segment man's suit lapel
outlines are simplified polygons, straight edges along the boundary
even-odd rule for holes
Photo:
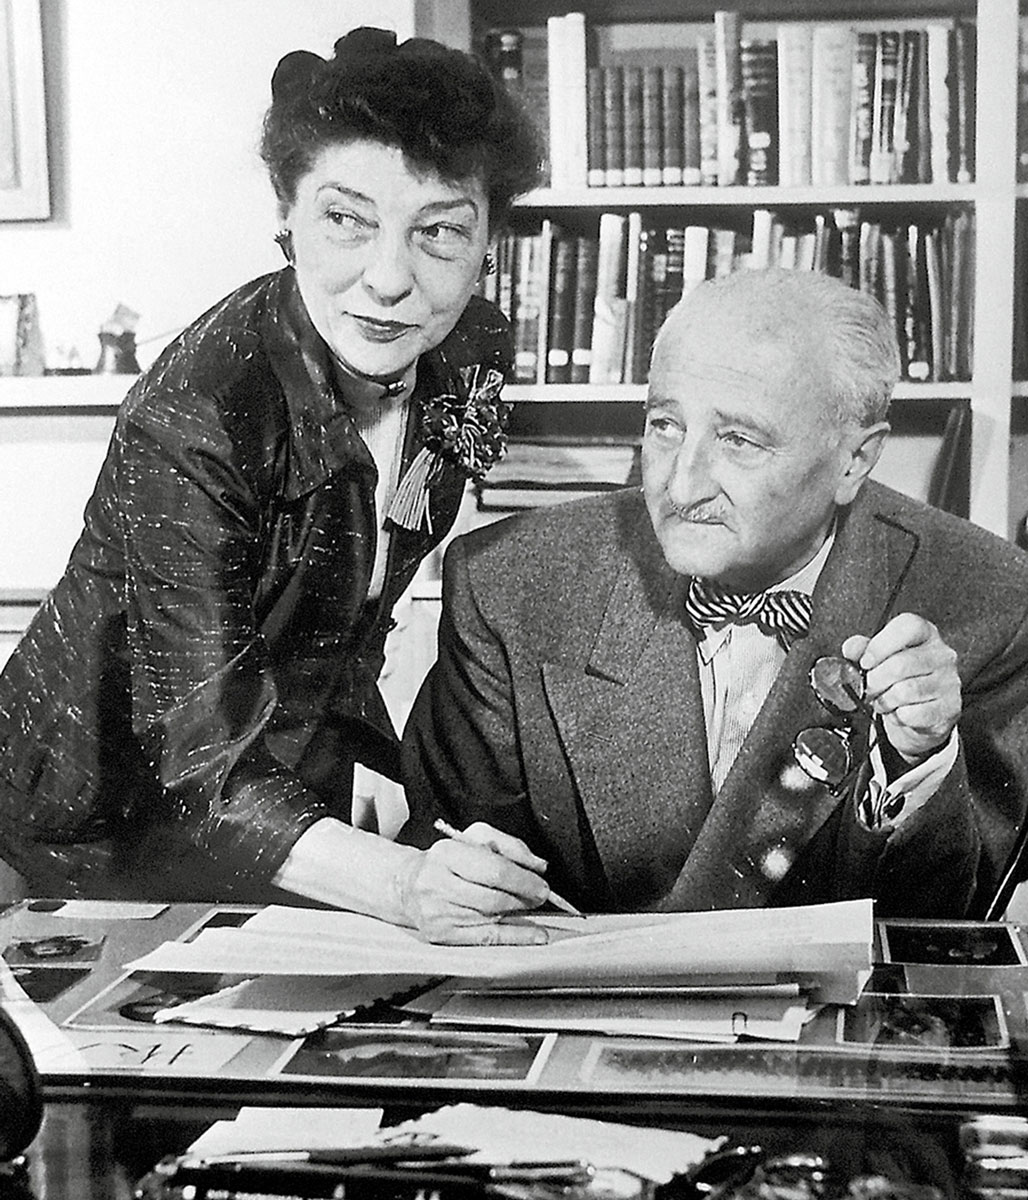
[[[634,549],[622,559],[585,668],[554,662],[543,664],[543,682],[583,808],[606,873],[611,905],[623,909],[651,905],[672,885],[711,802],[703,714],[696,667],[695,642],[685,620],[683,605],[685,580],[667,569],[643,512]],[[578,838],[577,817],[569,836]]]
[[[806,844],[840,802],[825,789],[809,780],[794,762],[790,749],[794,737],[803,727],[825,724],[828,716],[809,687],[809,668],[820,655],[838,654],[843,641],[852,634],[874,635],[891,615],[892,598],[916,548],[908,532],[882,520],[858,503],[840,524],[836,542],[815,591],[810,635],[795,643],[711,809],[679,877],[661,907],[680,909],[703,907],[747,907],[764,905]]]

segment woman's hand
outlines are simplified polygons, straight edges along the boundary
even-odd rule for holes
[[[502,917],[531,910],[546,902],[550,891],[542,876],[547,864],[520,840],[479,821],[463,831],[462,841],[442,838],[406,867],[397,879],[400,903],[407,922],[431,942],[468,945],[539,944],[547,942],[546,930],[525,924],[503,922]]]

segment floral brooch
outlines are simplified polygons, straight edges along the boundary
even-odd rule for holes
[[[478,364],[460,368],[458,373],[464,394],[443,393],[422,404],[420,433],[424,443],[399,484],[387,515],[395,524],[416,531],[426,520],[431,533],[431,522],[428,506],[428,488],[444,462],[451,463],[470,479],[481,480],[506,451],[505,427],[512,406],[500,398],[505,376],[498,369]]]

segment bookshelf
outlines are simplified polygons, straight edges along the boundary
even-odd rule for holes
[[[1028,471],[1011,445],[1011,435],[1028,423],[1019,413],[1028,405],[1028,383],[1013,383],[1015,214],[1028,198],[1028,184],[1017,184],[1017,145],[1019,8],[1017,0],[954,0],[943,3],[894,0],[857,4],[834,0],[743,0],[731,10],[739,14],[742,37],[767,38],[782,23],[848,24],[859,30],[882,24],[914,27],[921,23],[975,24],[978,65],[968,80],[975,121],[971,180],[958,182],[952,177],[930,183],[840,183],[786,187],[781,185],[588,186],[579,181],[548,186],[519,201],[513,224],[514,233],[531,234],[546,219],[579,234],[594,232],[603,213],[641,213],[643,224],[733,224],[743,229],[756,210],[767,210],[789,223],[840,209],[857,209],[880,222],[931,222],[951,213],[969,213],[974,224],[974,246],[961,292],[969,292],[968,341],[973,350],[965,371],[929,382],[906,378],[896,392],[907,412],[919,402],[966,400],[971,410],[969,516],[1001,536],[1012,536],[1028,500],[1020,474]],[[578,5],[524,0],[514,9],[502,0],[466,0],[473,47],[482,51],[489,30],[518,27],[537,48],[546,35],[548,19],[575,9],[586,16],[587,69],[618,61],[618,47],[630,49],[622,61],[645,60],[647,43],[658,51],[713,27],[717,5],[696,0],[584,0]],[[537,380],[509,384],[506,394],[524,409],[533,432],[576,422],[564,410],[583,405],[603,435],[606,410],[619,430],[644,393],[642,383],[542,383]]]

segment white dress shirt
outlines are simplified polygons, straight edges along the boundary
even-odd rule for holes
[[[707,629],[704,637],[696,643],[712,782],[715,793],[720,789],[783,664],[786,653],[775,636],[763,633],[753,622]],[[889,783],[879,749],[872,750],[873,775],[868,787],[873,806],[880,810],[882,802],[903,795],[903,809],[892,822],[884,821],[881,828],[896,827],[933,796],[956,760],[958,745],[956,729],[945,746],[930,758]],[[832,532],[814,558],[792,576],[767,590],[795,590],[811,596],[835,540]],[[863,821],[863,797],[857,797],[857,814]]]

